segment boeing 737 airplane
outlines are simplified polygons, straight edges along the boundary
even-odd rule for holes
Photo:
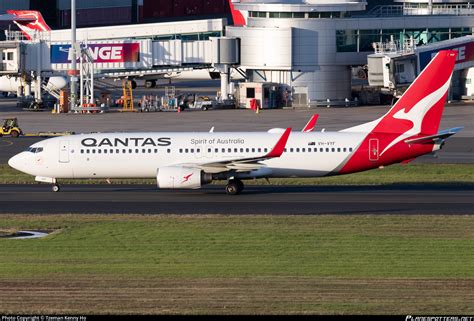
[[[242,180],[258,178],[291,177],[317,177],[348,174],[412,160],[417,157],[441,149],[446,139],[458,132],[461,127],[438,132],[440,122],[457,55],[455,50],[440,51],[388,113],[377,120],[337,132],[313,132],[316,116],[302,132],[292,132],[291,128],[283,129],[273,129],[268,132],[257,132],[149,133],[109,133],[74,135],[48,139],[34,144],[27,150],[8,160],[11,167],[36,177],[37,181],[53,184],[53,191],[59,191],[58,179],[99,178],[156,178],[158,187],[166,189],[196,189],[215,180],[227,180],[226,193],[232,195],[239,194],[244,188]]]

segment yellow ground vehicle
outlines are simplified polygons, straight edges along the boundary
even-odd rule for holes
[[[3,122],[2,126],[0,129],[0,137],[3,136],[9,135],[13,137],[18,137],[23,134],[21,129],[18,127],[18,123],[16,118],[7,118],[9,119],[4,119]]]

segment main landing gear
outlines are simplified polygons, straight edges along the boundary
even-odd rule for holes
[[[236,195],[240,194],[243,190],[244,189],[244,185],[243,182],[237,179],[231,179],[226,186],[225,190],[228,195]]]
[[[54,192],[58,192],[60,191],[60,187],[59,185],[55,183],[55,184],[52,185],[52,191]]]

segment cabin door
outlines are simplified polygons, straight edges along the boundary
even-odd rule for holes
[[[69,142],[67,141],[61,141],[60,143],[59,158],[59,162],[62,163],[69,163]]]
[[[372,161],[378,161],[379,159],[379,139],[370,139],[369,142],[369,160]]]

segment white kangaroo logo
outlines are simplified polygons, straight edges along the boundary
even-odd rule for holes
[[[410,121],[413,125],[411,129],[407,130],[391,142],[380,154],[381,156],[390,148],[402,140],[415,135],[419,134],[421,131],[422,122],[426,115],[429,111],[436,103],[440,101],[447,91],[450,85],[451,77],[450,77],[445,84],[435,91],[422,99],[412,108],[407,112],[405,108],[401,109],[393,115],[393,118]]]

